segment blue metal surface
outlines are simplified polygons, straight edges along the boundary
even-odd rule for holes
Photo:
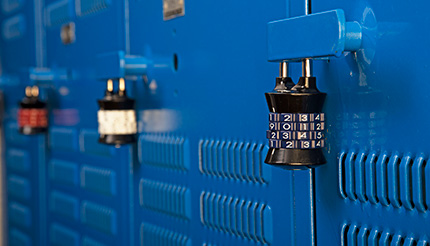
[[[322,58],[332,56],[338,57],[342,56],[344,51],[355,51],[361,48],[362,36],[362,32],[360,24],[356,22],[346,22],[344,11],[340,9],[291,18],[270,22],[267,27],[268,31],[268,61],[298,61],[305,58]]]
[[[115,52],[104,54],[102,54],[97,57],[97,78],[104,80],[115,78],[122,78],[128,76],[140,76],[147,75],[147,71],[152,65],[152,61],[146,58],[137,56],[125,55],[124,51]]]
[[[429,220],[430,174],[428,143],[430,119],[424,109],[429,103],[427,77],[430,36],[423,32],[430,21],[427,11],[430,4],[423,0],[414,2],[365,0],[352,1],[330,0],[312,0],[314,14],[341,9],[346,19],[340,18],[341,11],[333,12],[330,21],[320,19],[311,25],[306,21],[287,32],[284,25],[278,27],[283,39],[267,41],[267,23],[304,15],[304,0],[246,1],[185,1],[185,16],[163,21],[162,1],[131,0],[111,1],[77,0],[38,0],[30,1],[2,0],[0,51],[2,73],[0,83],[5,98],[3,115],[6,225],[5,234],[8,245],[238,245],[321,245],[428,245],[430,238]],[[329,59],[315,61],[314,73],[320,90],[327,93],[325,108],[327,164],[313,171],[289,171],[273,168],[263,163],[268,148],[265,137],[268,123],[264,92],[272,90],[279,65],[267,61],[267,49],[276,46],[278,50],[268,57],[272,60],[335,55]],[[136,99],[139,136],[138,144],[117,148],[97,144],[97,99],[102,97],[106,86],[100,79],[127,75],[128,96]],[[40,84],[42,97],[50,106],[50,129],[48,135],[30,136],[18,135],[16,121],[17,102],[24,96],[24,87],[30,84]],[[359,47],[356,43],[349,45],[347,40],[359,40],[348,32],[348,23],[355,21],[362,27],[361,48],[355,52],[341,52]],[[66,45],[61,42],[61,26],[74,21],[76,33],[75,41]],[[302,40],[293,57],[283,52],[290,48],[285,38],[291,38],[291,44],[318,34],[313,40]],[[144,65],[143,57],[150,66],[147,70],[121,67],[121,63]],[[290,74],[296,82],[301,73],[300,64],[291,64]],[[99,59],[107,54],[117,54],[107,59]]]

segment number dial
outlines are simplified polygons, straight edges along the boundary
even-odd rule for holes
[[[325,142],[323,139],[319,140],[290,140],[286,141],[280,140],[274,140],[270,139],[269,142],[269,147],[272,148],[296,149],[312,149],[321,148],[325,147]]]
[[[323,131],[325,130],[325,117],[324,113],[269,113],[269,129],[266,133],[266,136],[269,140],[269,146],[272,148],[299,149],[309,149],[322,148],[325,146],[324,135]]]

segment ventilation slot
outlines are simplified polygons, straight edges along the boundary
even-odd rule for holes
[[[61,0],[48,5],[46,8],[46,17],[47,25],[51,27],[54,26],[60,25],[69,22],[72,18],[71,13],[71,8],[70,1],[68,0]]]
[[[67,228],[61,225],[57,224],[53,224],[50,228],[50,239],[51,245],[78,245],[79,241],[79,236],[78,232]]]
[[[271,178],[271,168],[264,164],[264,159],[269,148],[264,144],[255,142],[220,140],[210,139],[202,139],[199,143],[199,165],[201,173],[208,176],[228,180],[234,180],[244,182],[264,184],[269,182]]]
[[[429,191],[426,187],[430,187],[430,168],[426,166],[424,155],[400,154],[396,152],[389,154],[386,152],[379,153],[373,152],[367,153],[364,151],[342,151],[339,156],[339,188],[341,196],[352,201],[358,201],[362,203],[380,204],[384,206],[391,206],[395,208],[404,208],[408,210],[412,210],[416,209],[420,212],[426,212],[429,202],[425,198],[430,196]]]
[[[81,17],[97,13],[98,12],[108,8],[111,4],[111,0],[76,0],[76,12],[77,16]]]
[[[148,134],[140,136],[139,145],[139,159],[142,164],[147,165],[163,168],[185,171],[189,169],[189,141],[182,137],[160,135],[154,134]]]
[[[89,166],[86,165],[82,167],[80,175],[81,183],[81,187],[89,191],[100,194],[108,196],[114,196],[116,193],[116,180],[117,180],[115,172],[109,169],[102,168]]]
[[[213,230],[222,232],[255,242],[266,244],[271,244],[273,235],[272,214],[271,209],[268,205],[259,202],[242,199],[236,197],[208,192],[202,192],[200,197],[201,215],[201,221],[204,225]]]
[[[190,219],[191,213],[191,195],[189,189],[185,187],[176,185],[159,182],[145,179],[141,179],[139,187],[140,199],[140,203],[142,207],[148,209],[166,214],[170,216],[174,216],[183,219]]]
[[[115,235],[117,231],[117,216],[115,210],[110,208],[87,201],[83,201],[81,205],[81,221],[82,223],[91,227],[101,232],[113,235]]]
[[[10,13],[14,11],[19,9],[22,5],[23,7],[24,0],[3,0],[2,3],[2,8],[3,12],[8,13]]]
[[[4,20],[2,27],[2,29],[3,37],[7,40],[12,40],[17,39],[21,37],[25,34],[26,26],[25,19],[24,15],[20,14],[20,15],[15,16],[8,19]]]
[[[140,233],[141,245],[145,245],[169,246],[173,245],[178,246],[191,246],[191,239],[184,235],[176,232],[171,231],[167,229],[145,223],[142,223]]]
[[[106,246],[106,245],[99,242],[88,237],[84,237],[84,239],[82,241],[82,246]]]
[[[29,236],[23,232],[13,227],[9,228],[9,235],[8,242],[9,240],[9,245],[15,245],[26,246],[30,246],[31,244],[31,240]]]
[[[393,233],[387,230],[374,229],[363,226],[359,226],[356,224],[343,224],[341,232],[341,246],[353,246],[360,245],[375,246],[386,245],[409,246],[414,246],[418,245],[423,246],[429,246],[428,242],[425,240],[419,240],[415,239],[412,235],[402,235],[397,233]]]

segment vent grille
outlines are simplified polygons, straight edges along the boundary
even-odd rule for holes
[[[141,228],[141,245],[148,246],[156,245],[161,246],[169,246],[173,245],[180,246],[191,246],[191,239],[184,235],[176,232],[171,231],[167,229],[145,223],[142,223]]]
[[[88,237],[84,237],[83,241],[82,242],[82,246],[105,246],[105,244],[103,244]]]
[[[79,241],[79,236],[78,232],[75,231],[58,224],[53,224],[50,228],[50,239],[51,245],[56,245],[73,246],[78,245]]]
[[[110,6],[111,2],[110,0],[76,0],[76,12],[77,16],[81,17],[89,15],[94,14],[102,10],[106,9]]]
[[[3,23],[2,28],[3,37],[7,40],[12,40],[17,39],[21,37],[25,34],[26,29],[25,16],[21,14],[16,16],[15,16],[5,20]]]
[[[264,144],[256,142],[236,141],[209,139],[202,139],[199,143],[199,167],[202,174],[213,177],[230,180],[234,180],[244,182],[264,184],[269,182],[271,178],[271,170],[269,166],[264,164],[264,159],[269,148]]]
[[[79,202],[77,198],[64,193],[57,191],[55,191],[51,193],[50,198],[50,211],[65,218],[75,220],[77,221],[79,216]]]
[[[32,213],[29,207],[26,206],[15,202],[10,202],[8,208],[8,218],[11,223],[12,224],[23,227],[27,228],[31,228],[32,222]]]
[[[374,246],[385,245],[408,246],[429,246],[429,243],[425,240],[419,240],[414,238],[413,235],[405,235],[377,228],[370,228],[366,226],[360,226],[356,224],[343,224],[341,231],[341,246],[350,246],[363,245]]]
[[[24,200],[29,200],[31,197],[31,186],[29,180],[23,177],[12,175],[10,175],[7,180],[7,188],[8,194],[16,198]]]
[[[189,219],[191,216],[191,196],[190,192],[188,188],[182,186],[164,183],[145,179],[141,179],[139,187],[140,197],[140,203],[142,207],[166,214],[172,216],[184,219]]]
[[[110,196],[114,196],[116,193],[116,178],[117,180],[116,173],[112,170],[103,168],[88,166],[86,165],[82,167],[80,176],[81,182],[81,187],[87,190],[104,195]]]
[[[182,137],[161,135],[162,134],[147,134],[141,136],[139,142],[139,158],[141,163],[145,165],[149,165],[157,167],[179,170],[185,171],[189,169],[189,158],[188,154],[189,150],[189,144],[188,140]]]
[[[83,201],[81,205],[81,222],[101,232],[108,233],[112,235],[115,235],[117,231],[117,217],[116,213],[113,209],[87,201]]]
[[[50,26],[54,26],[63,24],[68,22],[72,19],[70,1],[68,0],[61,0],[48,5],[46,8],[46,17],[47,25]]]
[[[8,13],[12,12],[18,9],[23,6],[24,0],[3,0],[2,3],[2,8],[3,12]]]
[[[23,232],[13,227],[9,229],[10,231],[8,241],[9,241],[9,245],[16,245],[25,246],[29,246],[31,245],[31,241],[29,236]]]
[[[367,153],[364,151],[346,151],[340,153],[339,160],[339,184],[340,192],[343,198],[364,203],[379,204],[386,206],[392,206],[395,208],[399,208],[403,207],[408,210],[417,210],[422,213],[426,212],[430,204],[430,172],[430,165],[426,165],[426,160],[424,155],[401,154],[397,152],[392,153],[384,152],[380,153],[374,152]]]
[[[200,197],[201,215],[201,221],[203,224],[211,229],[222,232],[252,241],[267,244],[271,244],[273,235],[272,214],[271,208],[267,205],[263,203],[215,193],[207,192],[202,192]]]

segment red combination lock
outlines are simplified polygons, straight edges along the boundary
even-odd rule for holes
[[[19,132],[23,134],[28,135],[36,134],[46,132],[48,125],[48,114],[45,102],[40,101],[39,96],[39,90],[37,86],[32,87],[28,86],[25,91],[26,97],[19,103],[20,107],[18,111],[17,120],[18,120]]]

